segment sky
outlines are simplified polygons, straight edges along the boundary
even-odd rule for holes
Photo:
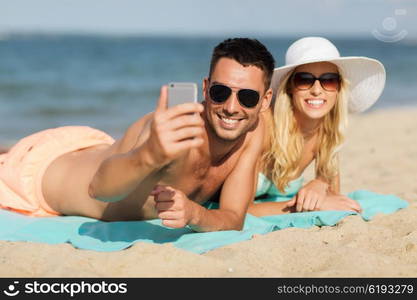
[[[277,36],[305,35],[321,34],[343,36],[359,36],[370,37],[375,30],[384,35],[393,36],[400,33],[406,33],[407,38],[417,39],[417,0],[204,0],[177,0],[173,1],[155,0],[150,1],[132,0],[0,0],[0,33],[4,34],[13,32],[72,33],[88,34],[92,33],[118,35],[166,35],[211,36],[231,34]]]

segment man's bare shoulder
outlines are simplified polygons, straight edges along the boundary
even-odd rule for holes
[[[246,137],[244,144],[243,150],[248,149],[253,149],[250,151],[256,151],[256,149],[261,148],[263,144],[265,136],[266,131],[268,130],[267,125],[269,116],[265,112],[259,114],[259,121],[258,121],[256,126],[253,130],[249,131]]]

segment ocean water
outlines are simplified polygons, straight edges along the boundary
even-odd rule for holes
[[[226,37],[209,38],[137,37],[77,36],[65,35],[14,35],[0,41],[0,145],[10,145],[25,136],[43,129],[67,125],[87,125],[103,130],[116,138],[120,137],[128,126],[136,120],[154,109],[158,98],[160,86],[171,81],[189,81],[198,82],[200,100],[202,79],[207,76],[212,49]],[[385,65],[387,72],[387,81],[385,89],[380,99],[369,111],[401,106],[417,106],[417,43],[409,43],[402,41],[395,43],[385,43],[375,39],[337,39],[331,38],[343,56],[366,56],[378,59]],[[282,65],[287,47],[299,37],[259,38],[268,48],[275,57],[277,66]]]

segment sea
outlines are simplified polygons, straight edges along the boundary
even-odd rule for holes
[[[16,34],[0,37],[0,146],[10,146],[23,137],[44,129],[68,125],[85,125],[100,129],[119,139],[128,126],[155,108],[161,86],[173,81],[187,81],[196,82],[199,87],[199,99],[201,100],[202,81],[208,74],[211,53],[214,47],[227,37],[166,37],[156,36],[136,37],[93,35],[27,34]],[[387,73],[386,88],[378,101],[369,111],[399,107],[417,106],[417,42],[404,40],[393,43],[383,42],[374,38],[329,38],[338,48],[342,56],[367,56],[380,60],[385,66]],[[299,38],[295,37],[255,37],[266,45],[275,58],[277,66],[283,65],[286,50],[290,44]]]

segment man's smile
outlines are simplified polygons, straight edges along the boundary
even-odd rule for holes
[[[234,129],[238,127],[241,120],[243,120],[243,118],[229,117],[224,116],[219,114],[216,114],[220,121],[221,126],[226,129]]]

